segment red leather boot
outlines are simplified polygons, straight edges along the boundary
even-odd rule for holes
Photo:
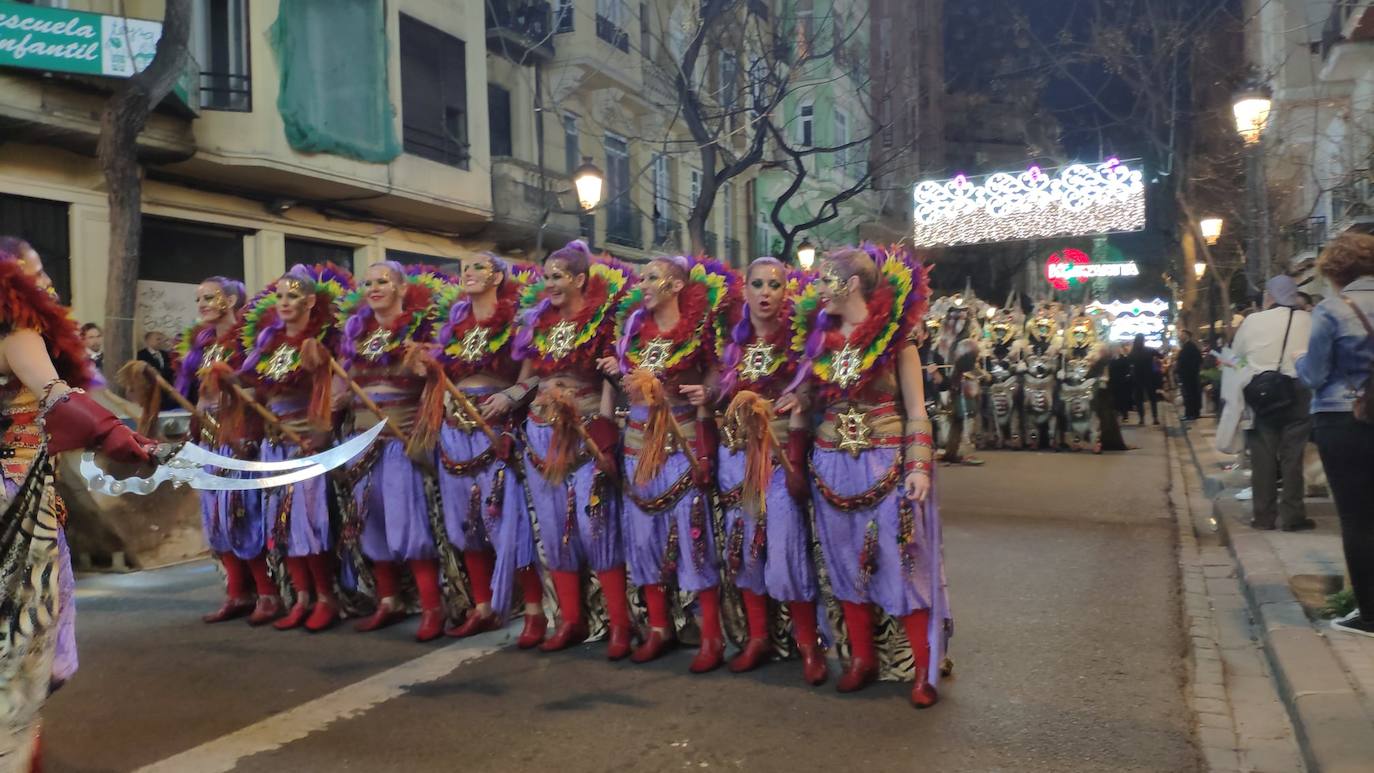
[[[837,683],[837,691],[844,693],[858,691],[876,680],[878,670],[873,640],[873,617],[871,607],[866,603],[841,602],[851,647],[851,659]]]
[[[202,621],[208,624],[227,621],[248,615],[254,608],[253,594],[248,584],[248,569],[246,563],[231,553],[223,553],[219,557],[226,574],[226,597],[220,608],[215,612],[202,616]]]
[[[702,618],[701,624],[702,640],[698,652],[689,667],[690,673],[701,674],[716,670],[724,663],[724,640],[720,622],[719,595],[719,588],[709,588],[698,593],[698,602]]]
[[[589,634],[588,627],[582,613],[581,586],[580,574],[575,571],[553,571],[552,576],[560,608],[560,622],[554,634],[540,646],[541,651],[548,652],[559,651],[583,642]]]
[[[628,615],[627,582],[625,567],[621,566],[613,569],[601,571],[598,575],[606,604],[609,623],[607,659],[613,661],[621,660],[631,654],[634,632]]]
[[[333,627],[339,621],[339,605],[334,593],[334,562],[331,555],[322,553],[308,556],[307,561],[315,588],[316,602],[311,614],[305,624],[305,629],[311,633],[317,633]]]
[[[533,567],[524,567],[516,572],[526,610],[523,629],[517,640],[517,648],[522,649],[532,649],[544,641],[547,628],[547,617],[541,612],[531,612],[532,609],[540,609],[542,604],[543,590],[540,577]]]
[[[491,589],[495,560],[494,554],[486,551],[469,550],[463,553],[462,558],[469,575],[472,591],[473,599],[479,606],[471,610],[460,625],[447,629],[445,633],[452,638],[464,638],[501,628],[501,616],[491,609],[485,614],[478,613],[481,605],[490,606],[492,595]]]
[[[918,709],[929,708],[938,702],[939,696],[935,687],[929,682],[930,664],[929,630],[930,616],[929,610],[919,610],[906,616],[902,620],[912,649],[915,667],[915,677],[910,699],[913,706]]]
[[[286,615],[273,623],[273,627],[278,630],[289,630],[301,626],[306,620],[310,613],[310,597],[312,590],[309,567],[304,557],[288,557],[285,561],[296,597],[294,604]]]
[[[817,627],[817,611],[815,602],[788,602],[788,608],[793,620],[794,637],[802,660],[804,681],[814,686],[822,685],[828,677],[828,667],[824,650],[820,645]]]
[[[373,614],[357,623],[354,630],[362,633],[376,631],[390,626],[402,620],[407,616],[399,596],[399,582],[396,565],[389,561],[376,561],[372,567],[376,584],[377,605]]]
[[[270,576],[265,555],[260,555],[248,563],[253,576],[258,596],[253,612],[249,615],[247,623],[251,626],[261,626],[278,618],[283,612],[283,603]]]
[[[421,605],[421,618],[415,637],[418,642],[428,642],[440,638],[444,633],[446,617],[440,585],[438,562],[433,559],[418,559],[407,562],[414,578]]]
[[[756,668],[766,659],[771,649],[767,625],[768,615],[768,597],[741,588],[741,593],[746,611],[748,625],[749,637],[744,647],[729,663],[729,671],[736,673],[746,672]]]
[[[643,586],[648,614],[650,629],[643,642],[636,648],[631,656],[631,661],[635,663],[647,663],[660,657],[676,644],[672,634],[672,625],[668,615],[666,592],[661,584]]]

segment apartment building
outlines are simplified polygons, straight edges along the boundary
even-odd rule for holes
[[[1246,44],[1249,61],[1271,90],[1273,103],[1263,142],[1270,214],[1276,229],[1275,257],[1296,270],[1308,266],[1328,238],[1347,230],[1374,231],[1374,71],[1374,3],[1370,0],[1285,0],[1278,2],[1247,2]]]
[[[185,87],[157,107],[138,146],[145,170],[138,327],[174,332],[193,315],[193,285],[208,274],[238,277],[257,289],[296,262],[326,260],[357,269],[379,259],[446,262],[485,245],[479,235],[493,217],[486,111],[480,100],[487,83],[484,18],[479,4],[446,0],[333,0],[328,3],[275,0],[194,0],[190,47],[194,60]],[[90,71],[80,59],[14,55],[20,45],[37,42],[56,47],[94,45],[89,54],[106,64],[127,51],[141,66],[151,59],[164,8],[160,0],[51,0],[29,3],[0,2],[0,231],[22,235],[35,243],[79,320],[101,320],[104,315],[109,224],[105,185],[95,154],[101,108],[115,83],[133,69]]]

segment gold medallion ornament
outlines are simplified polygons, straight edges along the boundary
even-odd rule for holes
[[[862,353],[858,348],[847,343],[833,358],[831,366],[833,382],[844,390],[859,380],[861,367]]]
[[[555,359],[561,359],[569,355],[574,347],[577,331],[574,324],[565,320],[553,325],[548,335],[548,353]]]
[[[369,335],[358,349],[359,354],[370,361],[375,361],[386,351],[391,341],[391,331],[384,328],[378,328]]]
[[[856,407],[852,406],[846,411],[836,415],[836,430],[840,437],[839,450],[850,452],[853,457],[857,458],[860,452],[871,447],[870,437],[873,431],[865,422],[865,414]]]
[[[741,359],[741,374],[747,381],[757,381],[767,376],[774,370],[776,357],[774,346],[762,341],[753,344],[746,348]]]
[[[266,375],[274,380],[280,380],[296,369],[300,361],[299,350],[287,344],[281,344],[269,357],[266,367]]]
[[[671,341],[661,338],[655,338],[645,344],[640,355],[639,367],[643,368],[654,374],[659,374],[666,369],[668,359],[671,352]]]
[[[228,350],[223,344],[215,343],[206,348],[203,354],[200,365],[197,370],[198,375],[208,372],[211,367],[218,362],[224,361],[228,359]]]
[[[462,360],[469,362],[474,362],[482,358],[486,353],[490,337],[490,329],[482,326],[475,326],[464,335],[461,344],[461,350],[459,355]]]

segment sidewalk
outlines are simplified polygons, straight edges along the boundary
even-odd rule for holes
[[[1237,459],[1214,451],[1215,422],[1212,418],[1186,424],[1182,445],[1193,461],[1202,492],[1211,500],[1211,520],[1218,543],[1227,546],[1255,628],[1309,771],[1328,773],[1374,770],[1374,639],[1332,631],[1318,613],[1327,595],[1346,584],[1339,526],[1333,503],[1328,498],[1307,498],[1307,514],[1319,524],[1314,531],[1291,533],[1251,529],[1251,503],[1235,500],[1234,493],[1250,484],[1244,473],[1225,469]]]

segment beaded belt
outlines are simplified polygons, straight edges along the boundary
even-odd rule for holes
[[[813,476],[817,487],[829,504],[842,511],[849,512],[870,508],[889,495],[895,487],[901,476],[902,466],[902,459],[900,455],[895,455],[892,464],[886,472],[872,487],[854,496],[843,496],[831,489],[819,474]]]
[[[691,471],[687,470],[670,487],[661,494],[653,498],[645,499],[638,496],[632,485],[624,487],[625,493],[638,508],[646,514],[655,515],[674,506],[693,486]]]

